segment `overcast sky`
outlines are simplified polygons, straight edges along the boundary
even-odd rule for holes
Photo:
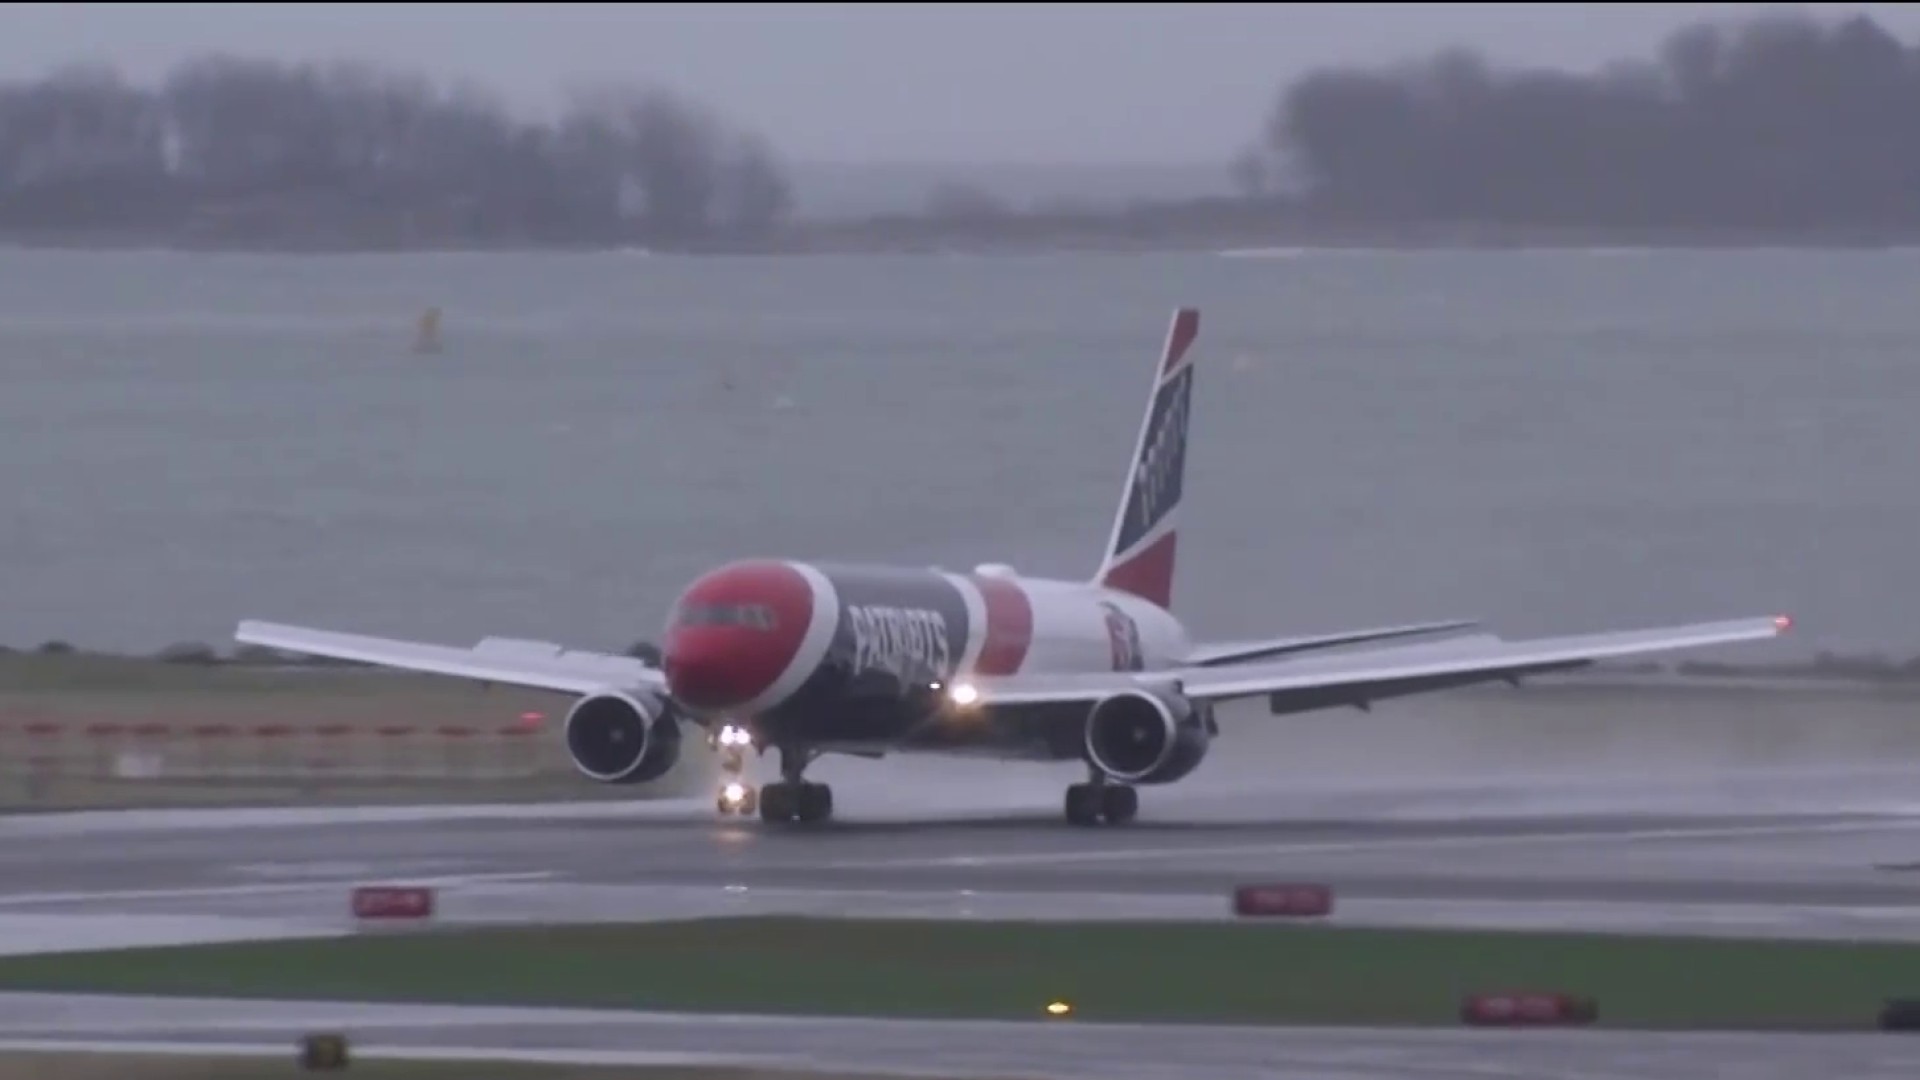
[[[185,55],[219,49],[290,58],[371,58],[441,75],[477,77],[526,110],[549,109],[569,83],[606,78],[664,82],[771,136],[790,159],[845,162],[1182,162],[1222,160],[1254,134],[1278,84],[1315,64],[1397,58],[1456,43],[1477,46],[1497,58],[1586,68],[1616,56],[1648,52],[1675,26],[1700,17],[1737,16],[1765,7],[1870,12],[1905,39],[1920,38],[1920,4],[1730,4],[774,4],[10,4],[0,5],[0,75],[30,77],[75,60],[113,60],[137,79],[148,80]]]

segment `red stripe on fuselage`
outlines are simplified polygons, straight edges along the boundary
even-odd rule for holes
[[[1155,604],[1164,609],[1169,608],[1172,583],[1176,561],[1177,532],[1169,532],[1123,561],[1112,566],[1102,578],[1101,584],[1108,588],[1126,592]]]
[[[978,577],[971,579],[983,597],[986,618],[985,637],[974,669],[981,675],[1011,675],[1018,673],[1031,647],[1034,618],[1031,600],[1019,583],[1002,578]]]

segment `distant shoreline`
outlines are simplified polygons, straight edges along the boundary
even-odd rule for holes
[[[1745,230],[1576,228],[1483,224],[1368,224],[1254,226],[1226,223],[1185,224],[1138,216],[1089,218],[1017,218],[969,225],[904,217],[799,225],[759,242],[718,241],[656,250],[632,237],[586,242],[443,237],[410,242],[355,238],[351,231],[295,227],[259,235],[211,235],[185,230],[0,230],[0,248],[19,251],[134,252],[282,255],[625,253],[666,256],[746,256],[1164,254],[1262,255],[1309,251],[1361,252],[1602,250],[1641,251],[1730,251],[1775,250],[1875,251],[1920,246],[1920,234],[1870,233],[1852,230]]]

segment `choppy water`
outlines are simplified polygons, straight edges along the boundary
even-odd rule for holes
[[[235,619],[254,616],[462,640],[500,632],[616,646],[653,634],[678,585],[708,562],[755,552],[964,565],[995,559],[1035,573],[1085,574],[1099,555],[1165,320],[1176,302],[1204,309],[1178,608],[1204,633],[1234,634],[1470,615],[1519,634],[1794,610],[1803,646],[1919,652],[1920,254],[1622,253],[705,260],[525,255],[312,258],[0,252],[0,642],[70,639],[117,648],[225,637]],[[445,308],[443,355],[411,355],[413,321],[429,303]]]

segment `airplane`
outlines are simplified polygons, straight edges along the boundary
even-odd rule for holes
[[[235,640],[294,653],[548,691],[574,698],[562,724],[564,745],[578,773],[602,784],[642,784],[660,778],[678,762],[686,733],[702,729],[712,744],[778,752],[780,778],[758,790],[732,782],[718,801],[722,812],[754,804],[767,824],[817,824],[833,817],[832,789],[804,778],[810,763],[827,752],[872,758],[918,752],[1085,764],[1089,779],[1067,787],[1063,814],[1072,826],[1123,825],[1137,817],[1137,787],[1179,782],[1201,765],[1220,730],[1214,711],[1223,702],[1264,697],[1273,716],[1337,707],[1369,708],[1382,699],[1566,671],[1607,659],[1773,638],[1792,626],[1786,615],[1513,641],[1485,633],[1444,636],[1479,624],[1457,620],[1238,642],[1195,642],[1171,607],[1200,314],[1188,306],[1173,314],[1102,559],[1086,581],[1028,577],[1001,563],[980,564],[972,572],[760,558],[731,561],[693,579],[669,610],[657,666],[626,655],[567,649],[554,643],[490,637],[471,647],[437,645],[250,620],[238,624]]]

